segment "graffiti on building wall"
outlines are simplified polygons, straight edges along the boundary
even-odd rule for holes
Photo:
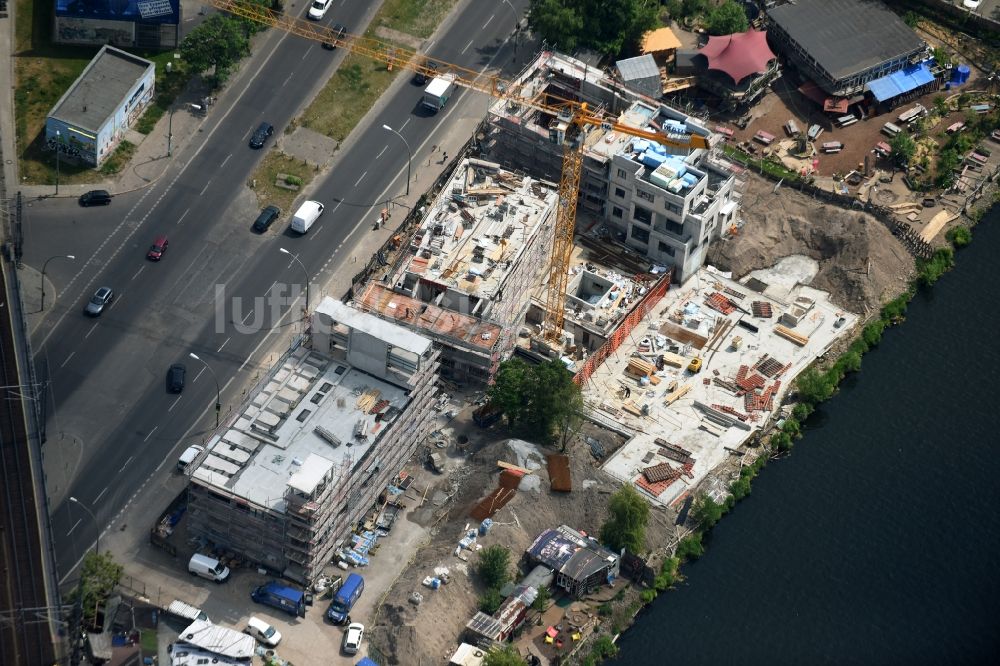
[[[134,28],[132,24],[118,21],[109,21],[69,18],[57,18],[56,25],[57,41],[64,43],[101,44],[110,44],[116,46],[131,46],[134,41]]]

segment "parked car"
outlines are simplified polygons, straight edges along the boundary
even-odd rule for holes
[[[314,20],[320,20],[324,17],[332,3],[332,0],[314,0],[312,3],[308,12],[308,18]]]
[[[357,654],[360,649],[364,633],[364,625],[360,623],[351,623],[345,632],[343,640],[343,649],[344,653],[351,655]]]
[[[114,298],[114,293],[112,289],[108,287],[100,287],[91,298],[85,308],[85,314],[92,316],[98,316],[110,305]]]
[[[259,233],[265,233],[271,225],[280,215],[281,211],[277,206],[269,205],[262,210],[252,225],[252,231]]]
[[[274,129],[270,123],[263,121],[253,133],[248,144],[251,148],[258,149],[262,148],[269,137],[272,136]]]
[[[106,190],[91,190],[80,196],[78,201],[81,206],[87,207],[95,205],[110,205],[112,197]]]
[[[161,235],[156,237],[147,253],[147,259],[154,261],[159,261],[165,252],[169,243],[167,236]]]
[[[181,393],[185,387],[186,371],[186,367],[182,364],[178,363],[170,366],[168,373],[168,387],[171,393]]]
[[[347,31],[346,27],[342,24],[336,23],[331,26],[331,30],[332,30],[336,39],[341,40],[345,38]],[[332,42],[322,42],[322,48],[329,50],[333,50],[336,48],[336,44]]]
[[[426,72],[422,70],[416,72],[413,78],[413,83],[420,86],[424,85],[430,80],[434,78],[439,70],[439,64],[434,61],[427,61],[424,65],[428,71]]]
[[[255,616],[251,616],[248,621],[247,626],[244,630],[245,633],[253,637],[261,643],[269,647],[276,647],[279,643],[282,637],[275,627]]]
[[[191,445],[184,451],[178,459],[177,466],[177,470],[180,472],[184,472],[197,458],[204,450],[204,447],[200,445]]]

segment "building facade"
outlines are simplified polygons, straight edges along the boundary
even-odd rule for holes
[[[301,582],[312,581],[341,547],[349,548],[352,531],[374,507],[379,496],[397,476],[432,427],[438,351],[429,339],[327,297],[313,312],[309,343],[287,353],[246,401],[237,417],[211,439],[203,456],[190,467],[189,502],[189,532],[215,548],[240,554],[251,562]]]
[[[179,27],[182,21],[181,0],[110,0],[104,3],[93,0],[54,0],[54,41],[64,44],[85,45],[107,45],[155,49],[175,48],[179,43],[180,39]]]
[[[152,62],[110,46],[104,46],[53,108],[46,120],[45,135],[47,147],[71,159],[98,167],[112,154],[128,130],[138,119],[152,100],[155,92],[155,66]]]

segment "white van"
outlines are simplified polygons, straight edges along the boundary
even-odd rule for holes
[[[323,212],[324,208],[323,204],[319,202],[310,200],[303,203],[295,213],[292,219],[291,226],[292,230],[301,234],[305,234]]]
[[[200,445],[192,445],[185,450],[178,459],[177,466],[178,471],[184,472],[204,450],[204,447]]]
[[[320,20],[324,17],[332,3],[332,0],[314,0],[311,4],[308,13],[308,18],[314,20]]]
[[[882,132],[890,137],[894,137],[901,133],[902,129],[896,125],[887,121],[881,128]]]
[[[199,621],[210,622],[208,616],[198,608],[179,600],[173,600],[166,609],[170,614],[192,621],[201,620]]]
[[[224,565],[218,560],[209,556],[195,553],[191,558],[189,562],[188,569],[191,574],[199,576],[218,583],[221,583],[228,579],[230,572],[229,568]]]

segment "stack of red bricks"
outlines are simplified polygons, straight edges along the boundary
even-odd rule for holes
[[[712,407],[720,411],[724,412],[733,416],[737,418],[741,421],[746,421],[751,417],[747,414],[742,413],[731,407],[724,405],[717,404],[713,404]]]
[[[744,402],[745,408],[748,412],[759,411],[771,411],[773,408],[773,399],[780,389],[781,381],[776,381],[771,386],[767,388],[761,393],[751,392],[744,395]]]
[[[731,313],[735,310],[730,300],[725,296],[717,292],[712,292],[706,300],[707,305],[720,312],[727,315]]]
[[[750,373],[750,368],[746,365],[741,365],[738,370],[736,377],[735,382],[744,392],[752,392],[765,386],[765,379],[760,375],[756,373]]]

